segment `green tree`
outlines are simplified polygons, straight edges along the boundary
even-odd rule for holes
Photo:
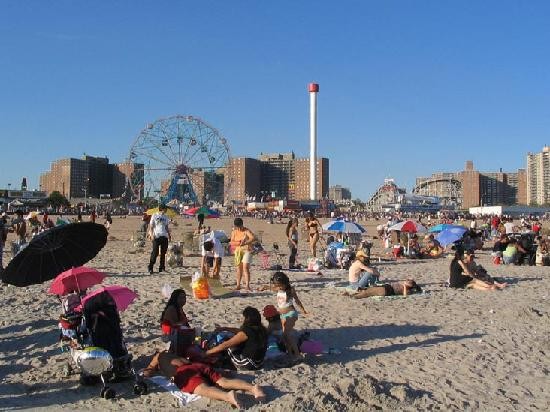
[[[48,204],[52,206],[53,208],[66,207],[70,206],[70,203],[67,198],[58,191],[53,191],[49,196],[47,200]]]

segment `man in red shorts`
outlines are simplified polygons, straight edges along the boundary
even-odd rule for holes
[[[241,408],[235,390],[241,390],[245,391],[257,399],[262,399],[266,397],[260,385],[253,385],[240,379],[235,379],[225,378],[209,366],[203,363],[191,362],[187,359],[168,352],[160,352],[155,355],[143,373],[147,377],[159,373],[169,378],[173,378],[174,384],[183,392],[196,394],[202,396],[212,399],[225,401],[233,405],[238,408]]]

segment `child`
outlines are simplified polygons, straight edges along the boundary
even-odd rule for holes
[[[274,290],[277,291],[277,305],[281,320],[283,331],[283,340],[289,354],[294,357],[299,358],[300,356],[300,352],[296,341],[293,335],[294,326],[298,318],[298,313],[294,305],[296,304],[303,313],[307,316],[307,312],[299,299],[294,288],[290,284],[289,278],[282,272],[275,272],[271,278],[270,282]]]

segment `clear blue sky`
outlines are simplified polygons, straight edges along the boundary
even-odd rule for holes
[[[538,152],[550,139],[550,2],[546,1],[205,1],[0,1],[0,187],[17,186],[25,175],[31,188],[38,188],[38,174],[49,169],[52,159],[106,154],[113,162],[123,161],[141,128],[160,117],[175,114],[191,114],[201,117],[220,130],[229,142],[233,156],[256,156],[261,152],[295,151],[298,156],[308,156],[308,82],[319,82],[319,154],[330,158],[331,183],[351,187],[353,196],[367,199],[385,177],[394,177],[398,184],[411,188],[416,177],[439,171],[462,171],[465,160],[471,159],[479,170],[514,170],[524,166],[527,152]]]

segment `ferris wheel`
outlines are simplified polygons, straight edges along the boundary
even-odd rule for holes
[[[156,198],[170,204],[185,203],[201,203],[206,200],[221,201],[223,196],[223,169],[229,161],[229,147],[226,139],[214,128],[196,116],[184,115],[177,115],[166,118],[159,119],[149,124],[140,132],[130,150],[127,162],[133,165],[133,172],[128,180],[133,200],[142,200],[146,198]]]

